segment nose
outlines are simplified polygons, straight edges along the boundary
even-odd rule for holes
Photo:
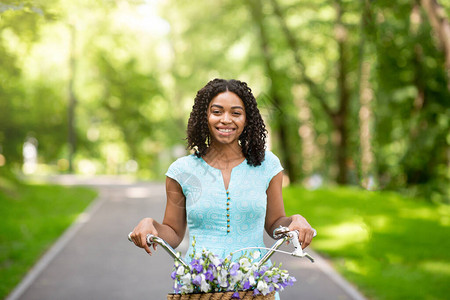
[[[228,113],[224,113],[222,117],[221,122],[225,124],[231,123],[231,119]]]

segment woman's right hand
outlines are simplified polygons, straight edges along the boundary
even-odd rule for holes
[[[155,227],[154,224],[154,220],[151,218],[143,218],[133,230],[131,234],[130,235],[131,239],[135,245],[139,247],[144,249],[148,254],[152,255],[152,252],[150,248],[147,243],[146,239],[148,234],[151,234],[155,236],[158,236],[158,232]],[[156,244],[153,244],[153,248],[156,252]]]

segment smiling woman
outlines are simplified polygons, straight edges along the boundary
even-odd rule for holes
[[[193,150],[193,154],[179,158],[169,168],[166,174],[166,184],[167,204],[163,222],[159,223],[151,218],[144,218],[134,229],[130,237],[136,245],[152,253],[146,241],[147,234],[152,234],[165,240],[174,248],[180,244],[188,227],[189,229],[189,248],[185,257],[189,261],[197,249],[206,249],[223,260],[233,251],[233,260],[238,258],[244,253],[240,249],[249,247],[264,248],[263,236],[264,230],[271,236],[276,228],[283,226],[299,232],[299,240],[304,248],[310,244],[314,231],[305,219],[300,215],[286,216],[283,203],[282,190],[283,169],[278,158],[271,152],[265,150],[266,129],[251,90],[246,83],[236,80],[214,79],[197,93],[188,124],[188,149]],[[237,286],[222,286],[223,291],[236,291]]]

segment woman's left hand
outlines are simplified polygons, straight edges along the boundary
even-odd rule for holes
[[[304,217],[300,215],[295,215],[291,216],[292,220],[288,227],[290,231],[296,230],[298,231],[299,241],[301,244],[302,249],[306,248],[311,242],[314,236],[315,232],[315,231],[310,225]]]

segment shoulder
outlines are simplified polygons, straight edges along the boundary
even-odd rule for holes
[[[169,168],[175,167],[179,167],[188,166],[195,162],[199,160],[200,159],[193,154],[191,154],[179,158],[174,161]]]
[[[175,173],[185,172],[185,171],[190,169],[198,163],[200,159],[198,158],[193,154],[185,156],[184,156],[177,159],[169,166],[168,173]]]
[[[276,164],[280,164],[280,161],[278,157],[272,152],[268,150],[266,150],[264,159],[263,164],[271,165]]]
[[[267,176],[268,180],[268,182],[277,174],[283,170],[283,168],[279,159],[275,154],[270,151],[266,151],[265,154],[265,158],[261,165],[262,169]]]

